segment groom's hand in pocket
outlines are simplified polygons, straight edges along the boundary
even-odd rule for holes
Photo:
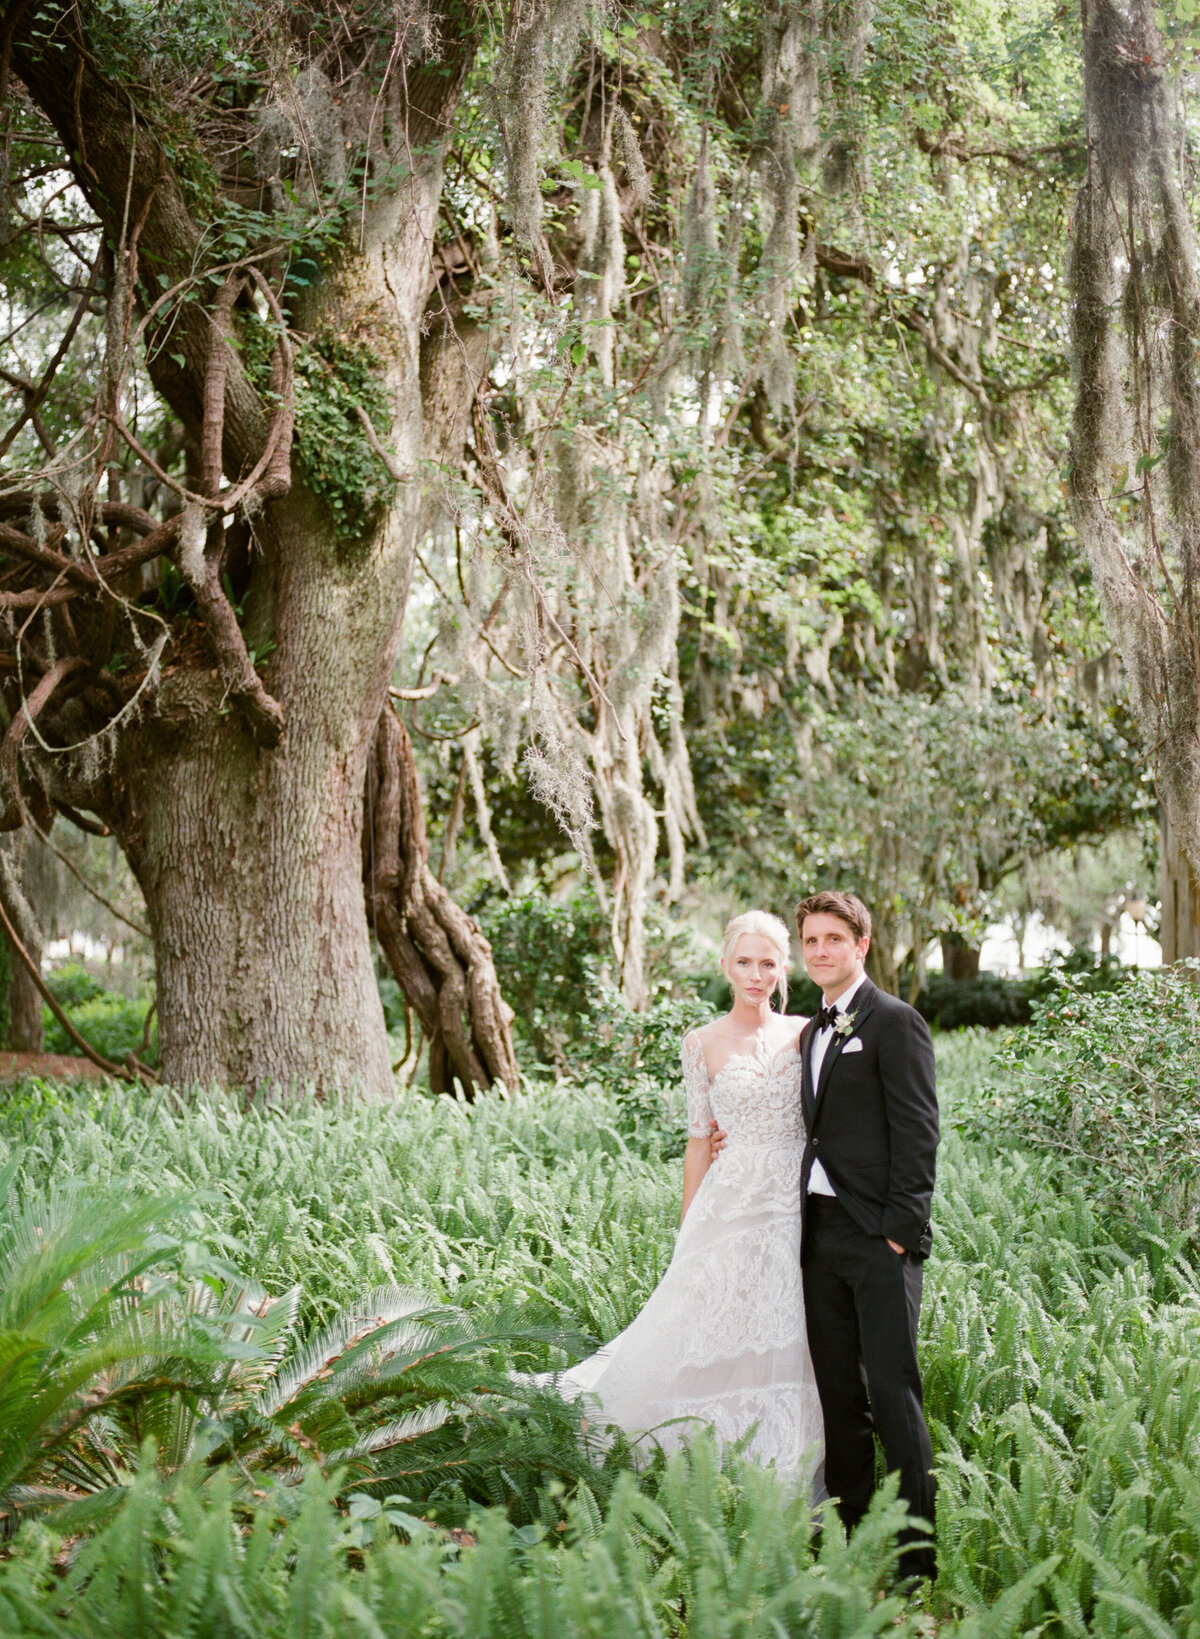
[[[727,1134],[717,1126],[718,1124],[714,1118],[711,1123],[710,1142],[711,1150],[710,1163],[716,1160],[721,1150],[727,1142]]]
[[[898,1255],[903,1255],[906,1249],[902,1246],[889,1238],[887,1238],[887,1243],[892,1250]]]

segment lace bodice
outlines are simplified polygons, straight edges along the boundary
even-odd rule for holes
[[[713,1118],[727,1134],[729,1145],[793,1143],[803,1140],[801,1093],[801,1057],[797,1044],[774,1051],[761,1034],[752,1053],[733,1056],[710,1078],[699,1037],[690,1033],[684,1040],[681,1057],[687,1101],[689,1138],[708,1136]]]

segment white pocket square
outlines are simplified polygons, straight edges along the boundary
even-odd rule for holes
[[[853,1038],[843,1046],[843,1055],[855,1052],[861,1052],[863,1049],[863,1044],[861,1038]]]

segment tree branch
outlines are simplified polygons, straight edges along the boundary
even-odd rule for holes
[[[253,668],[241,629],[219,579],[219,548],[205,547],[206,526],[201,506],[190,505],[181,518],[178,546],[175,557],[180,573],[194,594],[217,660],[225,692],[243,715],[256,743],[265,750],[280,746],[286,732],[283,710],[271,696]]]
[[[0,831],[18,829],[26,817],[19,784],[19,751],[27,732],[60,684],[79,671],[87,669],[88,662],[79,656],[68,656],[59,660],[45,672],[14,717],[0,745]]]
[[[156,527],[140,541],[92,560],[79,560],[75,566],[86,573],[86,580],[67,586],[55,586],[45,589],[34,588],[15,592],[0,592],[0,609],[20,610],[55,607],[83,595],[112,595],[112,584],[131,571],[168,551],[175,544],[182,520],[177,516]]]

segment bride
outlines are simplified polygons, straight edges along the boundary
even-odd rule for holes
[[[585,1393],[599,1403],[604,1420],[635,1436],[651,1432],[662,1447],[676,1445],[699,1423],[710,1425],[723,1443],[750,1435],[747,1451],[803,1482],[814,1477],[821,1453],[822,1418],[806,1339],[800,1268],[800,1173],[803,1144],[799,1034],[806,1020],[771,1012],[771,998],[777,990],[785,1007],[789,935],[781,919],[753,910],[736,917],[725,929],[721,967],[733,991],[733,1009],[683,1039],[682,1062],[688,1114],[688,1141],[684,1160],[682,1222],[671,1263],[643,1309],[625,1331],[557,1379],[561,1391]],[[714,1159],[711,1136],[718,1123],[728,1140]]]

